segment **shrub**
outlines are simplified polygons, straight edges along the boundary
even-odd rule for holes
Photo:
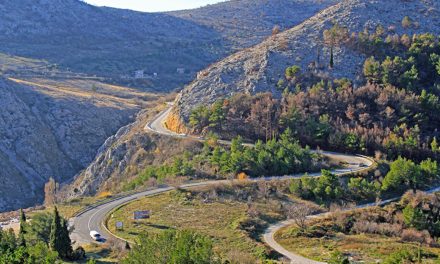
[[[422,231],[419,231],[415,229],[404,229],[402,233],[401,238],[403,242],[413,242],[430,245],[434,245],[435,241],[426,230]]]
[[[365,233],[374,234],[378,234],[388,236],[400,236],[402,233],[402,226],[398,224],[380,223],[373,222],[367,221],[356,221],[353,226],[352,228],[352,232],[360,234]]]

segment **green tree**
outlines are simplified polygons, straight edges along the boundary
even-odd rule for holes
[[[240,137],[238,137],[232,140],[231,149],[230,163],[229,165],[231,172],[236,174],[237,173],[242,172],[245,166],[245,159],[244,152],[243,139]]]
[[[189,123],[192,128],[196,130],[200,130],[207,126],[209,123],[210,113],[209,109],[205,106],[202,105],[197,107],[190,113]]]
[[[367,59],[364,64],[363,71],[364,75],[370,83],[379,83],[379,82],[381,79],[381,66],[380,62],[375,59],[374,57],[371,57]]]
[[[19,235],[19,246],[27,247],[26,246],[26,241],[25,236],[27,232],[27,228],[26,217],[24,212],[21,208],[20,211],[20,218]]]
[[[361,178],[350,178],[348,185],[348,189],[356,196],[362,199],[371,199],[376,197],[380,189],[378,190],[376,186],[375,182],[370,182],[365,179]]]
[[[342,27],[337,24],[336,23],[333,27],[328,30],[325,30],[323,34],[324,36],[324,42],[328,45],[330,46],[330,67],[333,68],[334,64],[334,48],[342,43],[348,39],[348,31],[346,28]]]
[[[61,258],[67,258],[71,256],[72,250],[71,242],[67,225],[67,221],[59,215],[57,208],[55,206],[54,210],[51,228],[50,239],[50,248],[58,253]]]
[[[37,213],[32,217],[32,221],[29,226],[29,236],[31,236],[31,239],[35,241],[41,241],[49,245],[51,229],[53,218],[52,214],[48,213]]]
[[[418,208],[414,208],[409,203],[402,211],[403,216],[405,224],[409,227],[412,227],[421,230],[425,228],[426,224],[427,223],[426,218],[422,211]]]
[[[439,170],[437,161],[434,161],[430,159],[428,159],[423,161],[422,161],[419,166],[424,175],[422,175],[428,178],[428,179],[432,180],[439,177]]]
[[[295,65],[294,66],[288,67],[285,72],[285,75],[286,79],[290,80],[294,80],[294,81],[298,78],[301,71],[301,68],[299,66]]]
[[[222,125],[225,119],[226,119],[226,115],[224,109],[223,110],[224,101],[222,100],[218,100],[213,104],[210,116],[209,117],[209,122],[210,122],[209,126],[217,129],[220,130],[222,129]]]
[[[402,187],[407,187],[411,188],[415,190],[422,184],[421,177],[421,172],[419,167],[412,161],[405,158],[400,157],[390,165],[390,170],[384,179],[382,187],[383,190],[398,189],[402,189]]]
[[[440,150],[436,137],[434,137],[431,143],[431,150],[436,153],[437,152],[439,152]]]
[[[316,197],[323,200],[326,199],[334,199],[339,198],[339,195],[343,194],[342,193],[341,186],[339,180],[339,178],[334,174],[327,170],[322,170],[322,176],[317,180],[317,184],[315,189],[313,191]]]
[[[334,66],[334,48],[335,47],[331,46],[330,51],[330,59],[329,64],[330,68],[333,68]]]
[[[26,263],[45,264],[51,264],[55,263],[58,258],[58,253],[54,251],[51,251],[44,242],[38,242],[33,246],[28,248],[27,252],[28,254],[28,259]]]
[[[438,75],[440,75],[440,57],[435,64],[435,65]]]
[[[416,89],[419,78],[419,73],[415,65],[412,65],[410,69],[403,74],[403,86],[404,84],[406,88],[410,90],[414,90]]]

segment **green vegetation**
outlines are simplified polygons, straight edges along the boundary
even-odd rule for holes
[[[60,217],[57,208],[55,207],[52,220],[51,227],[49,243],[51,249],[57,252],[61,258],[66,258],[71,257],[73,252],[69,235],[67,224],[67,220]]]
[[[440,55],[440,46],[438,42],[438,37],[430,34],[422,34],[420,35],[415,35],[406,46],[400,47],[402,56],[388,56],[379,60],[374,57],[367,59],[364,66],[364,74],[368,81],[375,84],[390,85],[402,88],[420,94],[423,90],[428,88],[427,92],[438,97],[439,93],[438,88],[439,81],[438,66]]]
[[[291,134],[303,144],[311,146],[319,146],[326,149],[355,152],[361,152],[372,155],[378,152],[381,156],[390,159],[395,159],[400,156],[418,161],[428,158],[436,158],[439,153],[439,149],[436,142],[438,135],[437,129],[440,124],[439,116],[435,114],[439,105],[437,96],[426,91],[417,96],[414,92],[395,88],[389,85],[384,87],[376,85],[369,85],[354,90],[347,81],[340,80],[334,83],[323,82],[313,87],[310,91],[295,93],[284,93],[282,100],[273,99],[271,94],[260,94],[253,96],[240,94],[228,99],[228,104],[223,109],[226,120],[222,124],[221,129],[214,129],[210,127],[205,127],[200,130],[213,132],[225,137],[244,134],[248,139],[269,139],[273,136],[277,137],[289,128]]]
[[[332,68],[334,67],[334,48],[342,44],[346,41],[347,41],[349,37],[347,29],[337,24],[336,23],[333,27],[329,29],[324,31],[323,35],[324,39],[324,43],[330,46],[330,56],[329,67]]]
[[[59,259],[68,260],[77,260],[85,258],[84,250],[80,247],[73,252],[69,235],[69,231],[67,227],[67,221],[59,215],[56,207],[53,214],[43,213],[37,214],[33,217],[31,222],[26,222],[26,217],[23,211],[20,211],[20,229],[17,237],[12,230],[6,231],[0,230],[0,263],[17,264],[25,263],[34,264],[46,263],[49,264],[56,263]]]
[[[190,231],[173,231],[166,231],[159,234],[149,234],[141,235],[139,239],[139,245],[134,247],[134,248],[122,262],[128,264],[142,263],[149,264],[164,263],[162,264],[175,263],[186,263],[209,264],[214,263],[214,259],[212,249],[212,242],[209,238]]]
[[[414,190],[428,186],[435,180],[438,180],[440,175],[440,171],[437,164],[437,161],[433,161],[430,159],[423,161],[418,165],[412,161],[400,157],[390,165],[390,170],[384,179],[382,187],[383,190],[412,188]]]
[[[147,182],[151,180],[162,182],[167,178],[172,178],[180,176],[188,176],[194,174],[195,170],[194,170],[192,161],[190,159],[190,153],[186,153],[181,157],[176,157],[172,165],[152,166],[148,167],[132,180],[125,184],[123,188],[126,191],[135,189],[142,186]]]
[[[213,148],[209,148],[210,152],[207,156],[209,163],[221,173],[235,175],[241,172],[245,172],[250,175],[255,177],[259,176],[282,175],[291,174],[317,169],[313,162],[317,160],[317,156],[312,154],[307,148],[303,149],[292,134],[291,130],[288,129],[281,135],[279,140],[273,139],[264,144],[262,141],[257,141],[254,148],[247,148],[243,146],[243,141],[241,137],[236,138],[232,140],[232,144],[229,150],[219,146]]]
[[[187,152],[180,157],[176,157],[172,164],[167,164],[160,166],[154,166],[148,167],[132,180],[128,181],[124,186],[124,190],[132,190],[137,188],[152,180],[162,182],[168,178],[173,178],[183,176],[203,175],[206,177],[234,177],[241,173],[252,177],[278,175],[276,176],[300,173],[306,171],[319,171],[319,169],[326,166],[324,161],[319,155],[311,153],[308,148],[302,148],[293,135],[290,129],[287,129],[278,139],[272,139],[264,143],[260,140],[255,144],[255,147],[246,147],[241,137],[234,138],[230,147],[224,147],[220,146],[215,135],[211,135],[200,152],[193,153]]]
[[[386,163],[380,163],[378,170],[373,170],[362,176],[356,176],[350,177],[344,180],[324,170],[321,178],[306,177],[291,180],[289,188],[290,192],[304,199],[314,201],[320,204],[327,204],[334,203],[341,204],[345,202],[354,202],[358,203],[372,202],[379,198],[383,199],[403,193],[408,190],[427,189],[435,183],[439,183],[440,173],[437,162],[430,159],[425,160],[417,164],[411,160],[400,157],[391,163],[389,167]]]
[[[273,253],[263,245],[260,239],[262,232],[272,223],[288,218],[288,208],[295,208],[301,204],[287,192],[288,181],[264,182],[247,182],[231,184],[220,184],[212,186],[188,190],[179,189],[172,192],[151,197],[146,197],[122,207],[112,213],[113,217],[108,219],[107,225],[111,231],[122,237],[135,241],[145,233],[150,237],[172,230],[190,230],[204,237],[212,238],[214,256],[230,263],[264,263],[265,260],[274,258]],[[141,208],[152,211],[151,219],[132,221],[133,212]],[[115,225],[117,221],[124,222],[124,230],[116,230]],[[306,205],[311,207],[310,212],[320,211],[310,203]]]
[[[343,189],[341,185],[340,180],[337,176],[328,171],[324,170],[322,172],[322,177],[316,178],[310,178],[306,177],[299,179],[295,179],[291,181],[289,188],[292,193],[297,195],[305,199],[317,201],[319,204],[324,202],[329,203],[332,201],[340,200],[344,195]]]
[[[386,193],[381,193],[381,182],[370,175],[364,176],[357,176],[346,178],[341,178],[323,169],[322,173],[322,177],[306,177],[291,180],[289,187],[290,192],[295,195],[304,199],[313,201],[319,204],[331,205],[332,204],[343,204],[349,202],[354,202],[360,204],[368,201],[372,201]]]
[[[198,121],[190,124],[195,132],[213,132],[225,137],[244,135],[251,140],[276,138],[288,128],[300,142],[312,146],[318,146],[327,149],[366,153],[371,155],[378,151],[385,157],[392,160],[400,156],[418,161],[428,158],[438,159],[439,149],[437,142],[440,120],[437,114],[439,110],[440,82],[440,42],[438,37],[431,34],[417,34],[411,37],[407,35],[386,35],[383,26],[378,26],[374,32],[365,31],[349,35],[345,29],[337,25],[324,32],[324,42],[332,48],[342,44],[367,56],[364,66],[364,75],[369,84],[354,90],[351,81],[346,79],[334,80],[324,79],[295,65],[286,68],[284,75],[275,86],[284,93],[282,99],[274,99],[271,94],[259,94],[252,96],[240,94],[218,102],[212,107],[201,106],[194,111],[193,118]],[[213,123],[209,121],[215,107],[217,116],[221,116],[221,122]]]
[[[440,252],[437,246],[437,240],[440,235],[439,195],[408,192],[400,201],[383,208],[379,207],[345,212],[336,212],[324,218],[311,220],[306,229],[296,226],[286,227],[276,234],[277,241],[290,250],[318,260],[330,260],[332,256],[347,257],[347,252],[356,261],[363,261],[367,263],[373,263],[379,260],[383,263],[411,263],[419,261],[418,263],[432,263],[440,257]]]

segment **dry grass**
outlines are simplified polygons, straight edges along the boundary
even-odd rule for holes
[[[61,79],[57,80],[37,78],[23,79],[9,78],[11,81],[32,87],[36,89],[40,92],[48,95],[52,97],[61,99],[66,98],[74,98],[77,100],[87,100],[93,102],[95,105],[103,107],[112,107],[118,109],[120,109],[144,107],[145,102],[152,101],[158,99],[158,96],[150,93],[141,92],[134,89],[113,85],[103,83],[91,80],[69,79]]]
[[[401,242],[399,238],[385,237],[386,236],[365,234],[357,235],[350,235],[338,234],[334,237],[328,238],[313,238],[302,236],[295,236],[296,227],[291,226],[282,229],[275,234],[276,241],[285,248],[290,251],[318,261],[325,261],[329,259],[332,252],[337,250],[351,257],[353,261],[358,261],[364,263],[379,263],[392,253],[404,249],[410,249],[415,247],[414,245]],[[440,254],[440,249],[436,248],[424,247],[424,251],[436,254]],[[424,260],[424,263],[434,263],[434,260]]]
[[[115,211],[111,216],[108,222],[108,226],[110,230],[120,236],[134,241],[138,235],[146,232],[153,233],[161,232],[167,229],[190,229],[212,237],[215,242],[215,250],[220,256],[225,257],[235,256],[237,251],[241,252],[242,259],[251,259],[256,263],[256,254],[257,248],[261,248],[262,244],[254,240],[244,231],[238,228],[240,222],[247,218],[247,204],[242,202],[229,201],[206,203],[199,200],[194,200],[188,201],[181,197],[177,197],[177,192],[172,192],[152,197],[144,198],[124,206]],[[133,221],[133,212],[137,210],[152,210],[152,215],[150,219]],[[260,212],[274,215],[276,214],[270,205],[260,204],[258,206]],[[118,220],[124,222],[124,230],[120,231],[116,231],[115,224]]]

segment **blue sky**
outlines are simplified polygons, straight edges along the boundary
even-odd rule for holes
[[[112,7],[129,9],[148,12],[168,11],[175,10],[188,9],[195,8],[206,5],[224,1],[225,0],[85,0],[85,2],[95,5],[100,6],[108,6]]]

